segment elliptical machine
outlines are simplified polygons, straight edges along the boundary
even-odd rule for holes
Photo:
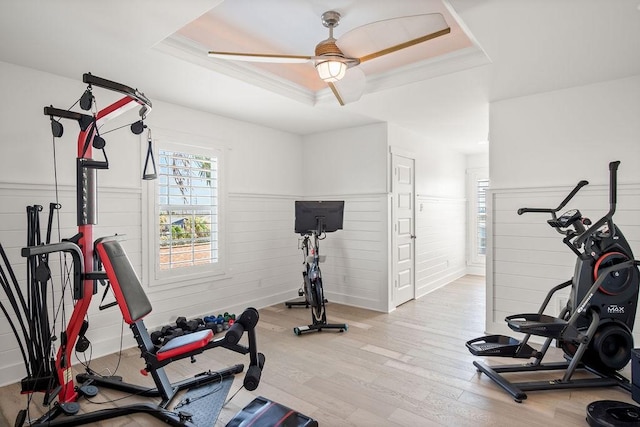
[[[610,162],[609,199],[610,207],[608,212],[594,224],[577,210],[570,210],[557,217],[556,214],[589,182],[581,180],[557,208],[520,208],[519,213],[550,213],[549,225],[564,236],[563,241],[577,257],[573,278],[552,288],[548,293],[537,313],[518,314],[505,317],[511,330],[526,334],[522,340],[502,335],[490,335],[467,341],[466,346],[475,356],[491,356],[535,359],[527,364],[489,366],[479,361],[473,362],[479,372],[484,373],[519,402],[527,398],[526,391],[611,386],[619,386],[631,392],[630,381],[618,373],[630,360],[633,347],[632,331],[635,318],[640,278],[638,269],[639,261],[634,260],[631,248],[613,219],[616,208],[617,171],[620,161]],[[562,378],[551,381],[510,382],[502,373],[565,370]],[[544,314],[553,294],[571,285],[568,302],[557,317]],[[541,363],[553,340],[565,353],[566,362]],[[532,335],[547,338],[539,351],[527,344]],[[571,379],[578,368],[593,373],[593,378]]]

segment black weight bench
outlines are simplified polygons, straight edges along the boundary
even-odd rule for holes
[[[140,371],[146,375],[150,373],[157,387],[151,388],[123,382],[120,377],[103,377],[88,369],[86,373],[77,375],[79,393],[91,396],[96,393],[95,387],[105,387],[140,396],[161,398],[160,404],[136,404],[58,419],[54,419],[57,413],[41,425],[54,426],[65,425],[79,425],[135,413],[147,413],[173,426],[194,426],[190,414],[173,412],[166,409],[179,391],[192,389],[219,381],[243,371],[245,366],[239,364],[217,372],[207,371],[185,380],[174,383],[170,382],[164,368],[169,363],[186,358],[192,358],[196,355],[213,348],[220,347],[242,354],[249,354],[250,363],[244,378],[244,387],[251,391],[257,389],[265,359],[263,354],[257,352],[255,328],[259,317],[256,309],[248,308],[239,316],[224,336],[215,339],[212,330],[204,330],[175,338],[159,348],[154,345],[142,319],[151,312],[152,307],[128,258],[116,237],[99,238],[95,243],[95,251],[99,262],[103,267],[125,322],[129,324],[140,349],[146,366]],[[248,339],[248,346],[238,343],[246,331]],[[61,412],[68,413],[62,407]],[[217,420],[211,420],[212,426]]]

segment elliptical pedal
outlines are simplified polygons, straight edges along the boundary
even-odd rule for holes
[[[519,314],[508,316],[504,319],[509,327],[513,330],[517,332],[539,336],[555,338],[559,338],[565,334],[568,323],[567,321],[559,318],[547,315],[535,313],[531,313],[527,314]]]
[[[527,344],[521,345],[521,341],[511,337],[503,335],[490,335],[477,338],[466,342],[466,346],[473,355],[478,356],[494,356],[503,357],[526,358],[536,357],[537,350]]]

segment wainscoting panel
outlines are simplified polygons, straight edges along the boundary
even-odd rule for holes
[[[466,213],[465,209],[466,203],[464,199],[452,199],[418,196],[416,204],[416,296],[420,297],[464,275],[465,271],[466,226],[465,217]]]

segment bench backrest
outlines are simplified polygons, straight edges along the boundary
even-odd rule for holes
[[[152,311],[152,307],[132,265],[126,254],[120,244],[117,240],[107,240],[96,243],[96,250],[104,267],[106,273],[114,293],[117,302],[121,310],[125,322],[131,324],[141,319]]]

